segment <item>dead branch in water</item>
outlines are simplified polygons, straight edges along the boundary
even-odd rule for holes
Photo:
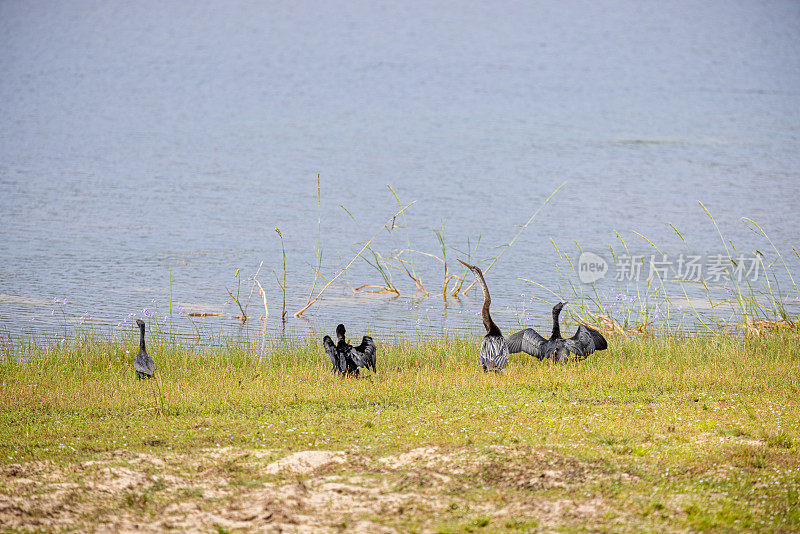
[[[257,284],[259,290],[259,294],[262,299],[265,311],[263,318],[263,321],[267,319],[269,314],[268,310],[266,294],[263,288],[257,278],[263,265],[263,260],[259,266],[256,272],[251,276],[247,279],[253,282],[248,300],[248,306],[254,289]],[[244,307],[247,308],[247,305]]]
[[[400,293],[395,287],[391,287],[376,285],[365,284],[365,285],[360,286],[352,289],[353,293],[359,292],[377,294],[386,294],[393,293],[400,297]]]
[[[419,278],[414,276],[409,270],[406,265],[407,262],[403,260],[399,254],[395,257],[399,263],[403,270],[408,276],[416,285],[418,292],[423,292],[424,296],[428,296],[429,294]],[[412,265],[413,269],[413,262],[408,262]]]
[[[263,321],[267,319],[269,314],[268,310],[266,294],[263,288],[260,283],[257,279],[254,279],[254,283],[257,284],[259,289],[259,293],[262,298],[263,303],[265,311],[263,318]]]

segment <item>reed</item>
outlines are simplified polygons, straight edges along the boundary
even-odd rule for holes
[[[231,299],[238,307],[240,309],[241,315],[234,318],[241,320],[243,324],[247,322],[247,315],[245,310],[245,306],[243,306],[239,298],[240,297],[241,281],[239,276],[240,272],[240,269],[236,269],[235,272],[234,277],[237,281],[237,291],[235,296],[230,289],[226,288],[226,290],[229,295]]]
[[[712,286],[707,279],[682,279],[672,263],[669,267],[668,280],[657,269],[654,276],[618,282],[614,291],[603,290],[597,283],[585,284],[576,283],[577,268],[575,256],[583,252],[579,243],[575,242],[575,255],[562,249],[551,239],[557,260],[556,267],[559,277],[555,287],[547,287],[537,281],[521,278],[552,296],[554,300],[567,300],[571,303],[568,309],[571,320],[594,325],[607,333],[613,331],[627,335],[660,333],[667,335],[678,335],[699,330],[704,334],[715,335],[731,332],[758,335],[764,330],[798,327],[798,311],[790,312],[788,308],[790,295],[800,293],[791,270],[778,249],[759,225],[750,219],[742,218],[743,222],[749,225],[772,246],[776,259],[783,267],[790,282],[789,291],[782,290],[772,266],[763,262],[763,254],[756,252],[760,267],[764,272],[760,288],[754,286],[749,279],[740,280],[736,270],[743,268],[737,262],[739,252],[733,242],[725,237],[710,211],[700,203],[719,237],[725,251],[724,280]],[[644,234],[631,232],[659,255],[664,255],[662,249]],[[626,257],[635,259],[624,237],[616,231],[617,240]],[[610,250],[612,268],[620,270],[619,256],[611,245]],[[688,252],[688,245],[683,235],[675,225],[669,224]],[[648,267],[641,256],[639,268],[643,273]],[[698,298],[703,299],[703,312],[696,303]]]
[[[549,304],[556,300],[569,300],[568,320],[591,324],[605,332],[617,332],[632,335],[659,333],[670,335],[700,331],[713,335],[730,329],[758,336],[761,330],[797,327],[799,311],[791,308],[790,294],[800,294],[792,269],[765,231],[753,219],[741,218],[750,229],[768,242],[790,281],[789,291],[784,291],[770,263],[761,265],[767,273],[762,287],[755,287],[748,279],[741,282],[733,275],[740,269],[735,256],[738,252],[734,244],[726,238],[710,211],[700,202],[720,239],[729,262],[722,266],[731,286],[711,285],[704,279],[682,279],[671,264],[667,279],[657,269],[654,276],[623,281],[611,293],[596,283],[587,284],[577,283],[576,255],[583,251],[579,242],[573,242],[577,253],[563,249],[551,238],[558,281],[554,287],[546,287],[540,281],[518,278],[537,287],[536,300]],[[392,276],[394,269],[403,273],[414,283],[417,296],[429,296],[420,274],[418,257],[441,263],[444,272],[440,294],[445,298],[467,293],[473,286],[473,281],[464,289],[466,270],[452,275],[447,260],[448,249],[475,263],[483,263],[475,259],[482,239],[468,237],[466,250],[447,246],[443,220],[441,230],[434,231],[440,249],[435,253],[412,248],[404,213],[413,203],[403,206],[395,189],[387,186],[399,208],[368,240],[357,243],[359,250],[318,290],[322,261],[321,224],[321,188],[319,174],[317,180],[318,233],[313,278],[306,303],[293,316],[300,317],[321,298],[327,289],[361,257],[378,275],[381,282],[356,284],[352,291],[401,295],[401,289]],[[518,229],[508,242],[495,247],[501,251],[485,265],[484,271],[491,269],[562,188],[561,183]],[[618,244],[609,246],[612,268],[619,268],[620,250],[629,258],[635,258],[625,238],[615,230]],[[281,232],[275,228],[280,238],[283,261],[283,282],[275,276],[283,295],[284,313],[287,295],[285,246]],[[393,249],[383,253],[375,243],[382,230],[386,231]],[[662,249],[643,233],[632,231],[633,235],[659,254],[663,254]],[[689,247],[678,227],[668,223],[687,251]],[[239,302],[236,294],[228,292],[246,320],[246,307]],[[339,204],[361,230],[359,222],[350,210]],[[643,272],[647,267],[642,256],[635,267]],[[265,289],[258,283],[260,293],[267,311]],[[404,231],[398,238],[397,229]],[[698,303],[698,296],[705,301]]]
[[[500,252],[497,256],[492,259],[488,266],[485,267],[484,272],[488,272],[507,250],[512,247],[515,242],[518,238],[533,221],[540,212],[564,186],[567,182],[564,182],[549,195],[542,205],[538,207],[527,221],[521,226],[517,232],[509,242],[499,246]],[[462,292],[467,293],[477,282],[474,281]]]
[[[410,253],[407,260],[402,259],[403,251],[401,251],[395,256],[401,268],[415,284],[418,292],[425,296],[429,295],[422,282],[421,277],[417,272],[413,257]],[[415,247],[412,247],[404,212],[401,216],[402,220],[401,227],[404,231],[406,243],[403,250],[407,251],[411,250]],[[387,184],[387,188],[391,191],[398,206],[402,208],[402,204],[397,194],[390,184]],[[394,236],[393,230],[398,227],[395,224],[395,218],[393,218],[391,226],[387,227],[390,231],[390,235]]]
[[[276,226],[275,231],[280,239],[281,245],[283,279],[283,283],[278,279],[276,273],[276,280],[282,292],[282,309],[281,318],[284,322],[287,314],[286,307],[286,256],[282,233]]]
[[[365,242],[361,248],[353,257],[348,264],[344,267],[325,284],[314,297],[310,295],[307,303],[293,315],[299,317],[322,297],[323,293],[328,289],[333,282],[346,272],[368,247],[381,231],[379,229],[378,233],[374,234],[369,240]],[[394,219],[415,203],[414,201],[399,210],[382,225],[381,230],[390,221]]]
[[[317,242],[315,246],[314,253],[315,260],[313,277],[306,303],[306,305],[310,305],[320,275],[322,262],[323,252],[321,233],[321,189],[320,176],[318,172],[317,179],[317,228],[318,226]]]
[[[366,244],[366,249],[372,256],[372,261],[368,256],[363,256],[362,259],[379,274],[383,281],[383,285],[369,284],[363,284],[353,289],[354,293],[359,292],[382,293],[393,293],[397,296],[400,296],[400,292],[394,284],[391,272],[388,267],[391,258],[387,258],[377,251],[376,251],[370,244]],[[358,221],[351,211],[341,204],[339,206],[347,213],[357,226],[361,229]],[[388,232],[392,231],[385,225],[384,225]]]

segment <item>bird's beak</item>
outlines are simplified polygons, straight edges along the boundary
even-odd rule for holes
[[[458,260],[459,262],[466,267],[473,270],[474,266],[468,264],[459,259]]]

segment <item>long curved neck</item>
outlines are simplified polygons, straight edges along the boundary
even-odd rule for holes
[[[141,327],[140,325],[140,350],[145,350],[145,328],[143,324]]]
[[[491,298],[482,273],[478,270],[475,274],[482,288],[484,296],[484,301],[482,309],[482,319],[488,334],[497,335],[502,335],[499,329],[490,316],[490,310]]]
[[[559,321],[559,317],[561,310],[553,310],[553,325],[551,337],[551,340],[559,339],[561,337],[560,332]]]

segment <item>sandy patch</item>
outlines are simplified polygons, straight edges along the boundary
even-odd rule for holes
[[[271,474],[276,474],[283,471],[288,473],[303,474],[309,473],[322,466],[332,463],[337,463],[342,464],[345,460],[344,453],[327,451],[311,450],[292,453],[276,461],[271,463],[264,468],[264,472]]]
[[[582,463],[533,450],[423,447],[373,460],[359,452],[295,451],[276,460],[274,452],[234,449],[206,449],[189,454],[153,455],[122,452],[104,455],[92,461],[65,466],[44,462],[8,465],[0,470],[0,522],[5,528],[50,530],[64,528],[102,532],[211,531],[217,526],[232,531],[281,532],[407,532],[410,519],[422,531],[436,530],[443,521],[468,521],[478,513],[500,526],[508,518],[530,518],[545,527],[584,521],[604,514],[608,508],[598,499],[575,502],[567,498],[536,493],[561,488],[587,480],[592,471]]]

